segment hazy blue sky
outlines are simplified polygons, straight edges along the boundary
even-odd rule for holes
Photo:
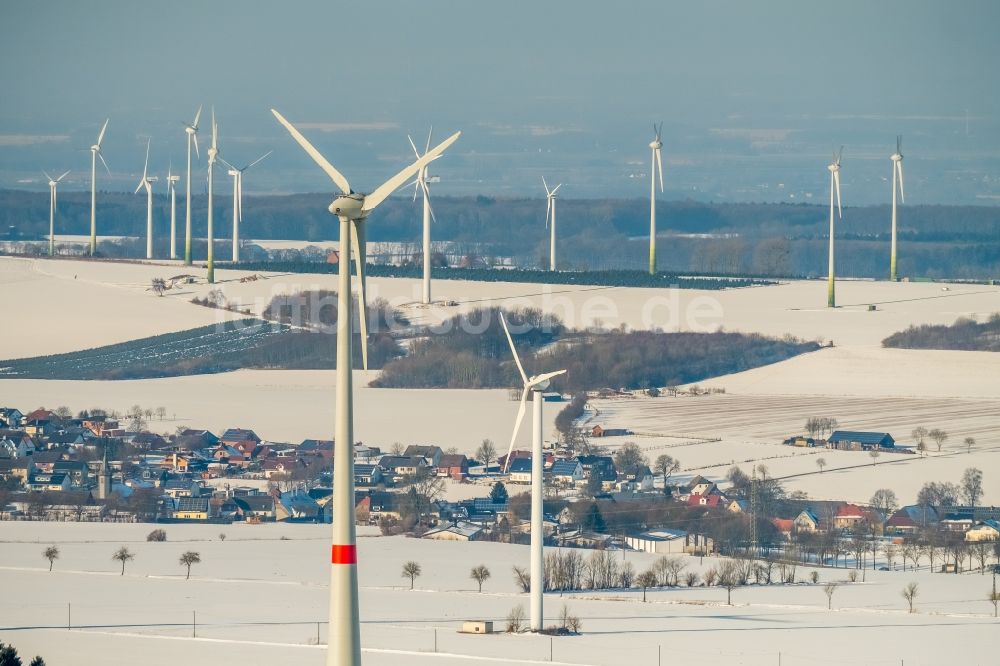
[[[949,3],[904,1],[561,2],[198,2],[4,2],[0,7],[0,186],[28,187],[38,168],[74,168],[73,186],[83,187],[90,156],[75,149],[89,147],[104,117],[111,116],[106,154],[116,176],[109,186],[124,189],[140,169],[145,136],[153,135],[153,163],[181,162],[185,143],[180,125],[201,104],[217,106],[224,155],[242,163],[273,147],[276,154],[247,179],[247,191],[324,190],[328,185],[267,112],[274,105],[309,135],[348,176],[369,188],[404,164],[407,131],[423,134],[431,122],[442,132],[463,129],[466,134],[439,166],[442,191],[531,194],[540,172],[567,181],[565,196],[641,195],[651,122],[663,119],[669,197],[741,200],[783,199],[793,191],[820,195],[829,151],[844,143],[845,203],[880,199],[896,132],[906,135],[904,146],[917,200],[990,202],[998,193],[1000,93],[994,79],[1000,57],[1000,2],[986,0]]]

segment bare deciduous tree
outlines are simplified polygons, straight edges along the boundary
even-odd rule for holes
[[[930,431],[928,435],[935,443],[937,452],[941,451],[944,443],[948,438],[948,434],[943,430],[936,428]]]
[[[112,560],[120,561],[122,565],[121,575],[123,576],[125,571],[126,563],[134,559],[134,555],[127,547],[123,545],[112,555]]]
[[[982,471],[976,468],[967,468],[963,474],[961,482],[961,488],[962,498],[968,506],[976,506],[983,492],[983,475]]]
[[[470,577],[477,582],[479,591],[481,594],[483,583],[490,578],[491,574],[488,568],[484,565],[479,565],[471,569]]]
[[[838,583],[834,582],[830,582],[825,584],[823,589],[828,599],[828,610],[832,609],[832,598],[838,587]]]
[[[182,566],[186,566],[186,579],[190,579],[191,566],[201,562],[200,555],[198,552],[191,551],[187,551],[180,557],[179,562]]]
[[[668,485],[667,481],[671,475],[680,469],[680,461],[667,454],[663,454],[658,456],[655,462],[656,471],[663,477],[664,492],[666,492]]]
[[[507,623],[506,630],[509,633],[518,633],[522,631],[526,615],[523,605],[517,605],[508,614],[506,619]]]
[[[414,588],[415,578],[421,575],[422,572],[420,564],[414,561],[408,561],[403,566],[401,576],[410,579],[411,590]]]
[[[646,602],[646,593],[648,588],[657,586],[657,576],[652,570],[648,570],[639,574],[636,578],[636,585],[642,588],[643,592],[643,602]]]
[[[728,559],[721,563],[718,569],[718,584],[727,590],[727,604],[731,605],[731,591],[740,585],[741,577],[740,569],[735,561]]]
[[[910,613],[914,613],[914,601],[918,594],[918,585],[916,582],[912,582],[905,586],[902,592],[902,596],[908,603]]]
[[[971,450],[975,447],[976,443],[975,438],[971,437],[967,437],[964,439],[964,443],[967,449],[967,453],[971,454]]]
[[[60,552],[57,546],[53,545],[48,547],[43,551],[43,555],[49,562],[49,571],[52,571],[54,561],[59,558]]]
[[[483,462],[487,471],[489,470],[490,465],[496,458],[497,452],[494,442],[490,439],[487,438],[482,440],[481,444],[477,449],[475,455],[477,459]]]
[[[821,474],[827,465],[827,461],[824,459],[826,458],[818,457],[815,462],[819,468]]]

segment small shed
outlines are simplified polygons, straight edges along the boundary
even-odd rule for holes
[[[488,634],[493,633],[493,622],[484,620],[469,620],[463,622],[461,633],[472,634]]]

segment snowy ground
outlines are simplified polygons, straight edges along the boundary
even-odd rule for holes
[[[75,410],[99,406],[124,412],[133,403],[152,408],[164,405],[168,418],[149,422],[151,431],[173,433],[177,427],[203,427],[218,433],[229,427],[247,427],[269,440],[297,443],[306,438],[330,439],[334,429],[336,371],[285,371],[243,370],[231,373],[158,379],[118,381],[89,381],[82,384],[86,389],[82,394],[80,381],[0,379],[0,402],[29,406],[66,404]],[[461,453],[473,453],[484,438],[490,438],[506,452],[519,403],[510,400],[508,390],[445,390],[371,389],[363,386],[355,390],[355,435],[358,440],[387,449],[394,443],[434,443],[444,448],[457,447]],[[561,405],[553,403],[545,410],[546,438],[553,432],[553,422]],[[525,446],[531,442],[526,428],[521,428]],[[366,373],[357,373],[358,384]]]
[[[50,664],[134,664],[138,653],[146,666],[171,666],[179,661],[239,666],[276,661],[323,664],[323,646],[313,646],[318,626],[322,643],[326,637],[328,527],[318,526],[167,526],[167,543],[146,543],[149,525],[0,523],[1,570],[0,641],[15,643],[22,655],[42,654]],[[937,665],[956,661],[969,664],[994,664],[992,647],[998,626],[986,597],[991,578],[974,573],[951,576],[920,571],[866,572],[864,583],[844,584],[833,595],[833,610],[828,610],[822,583],[847,580],[845,569],[819,569],[820,583],[737,588],[730,607],[723,589],[695,587],[651,591],[644,605],[640,590],[546,596],[546,622],[554,622],[564,603],[582,620],[583,635],[551,640],[554,662],[570,664],[657,664],[657,650],[662,649],[663,663],[773,665],[803,664]],[[511,608],[528,600],[514,588],[510,565],[527,563],[527,547],[482,543],[465,544],[379,537],[367,532],[359,539],[362,631],[365,664],[524,664],[549,662],[550,639],[531,635],[466,636],[456,633],[462,619],[491,619],[500,624]],[[419,562],[424,570],[412,592],[398,571],[407,559]],[[466,572],[483,563],[494,573],[480,595]],[[110,554],[124,543],[136,554],[123,576]],[[915,614],[909,615],[899,591],[912,580],[919,583]],[[188,549],[201,553],[188,581],[176,559]],[[62,553],[50,574],[40,551],[54,542]],[[631,553],[626,556],[639,571],[649,566],[653,556]],[[689,570],[701,571],[717,562],[687,557]],[[810,568],[799,567],[798,579],[807,579]],[[74,629],[66,630],[70,609]]]
[[[591,440],[614,450],[627,440],[639,444],[651,459],[666,452],[682,462],[682,476],[699,474],[720,480],[734,463],[749,473],[752,465],[767,465],[769,475],[785,477],[789,490],[804,490],[813,498],[867,502],[878,488],[892,488],[903,502],[912,502],[923,483],[929,480],[958,482],[965,468],[978,467],[984,471],[985,503],[1000,503],[1000,399],[973,399],[893,397],[727,394],[697,396],[593,400],[588,423],[632,430],[636,435]],[[884,453],[874,466],[868,453],[782,446],[781,441],[790,436],[804,433],[804,422],[811,416],[837,417],[842,429],[888,431],[902,443],[913,444],[909,433],[918,426],[943,429],[950,435],[939,454],[931,441],[928,456]],[[977,445],[968,453],[963,440],[973,436]],[[815,461],[822,457],[828,464],[821,474]]]

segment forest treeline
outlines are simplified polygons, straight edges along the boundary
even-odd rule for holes
[[[822,204],[658,202],[659,249],[660,267],[667,272],[698,272],[776,276],[823,275],[826,271],[827,208]],[[996,278],[1000,273],[1000,209],[993,206],[904,206],[900,213],[900,274],[913,277]],[[479,197],[435,197],[435,240],[467,244],[470,253],[512,257],[522,267],[546,266],[548,233],[544,225],[544,200]],[[573,270],[640,269],[644,266],[649,219],[647,200],[560,199],[559,263]],[[326,209],[330,198],[327,194],[248,196],[240,232],[248,239],[330,240],[336,237],[337,227]],[[882,205],[847,208],[838,224],[838,272],[848,276],[882,278],[888,275],[889,207]],[[27,238],[41,238],[48,231],[48,193],[0,189],[0,228]],[[368,236],[371,241],[413,242],[414,252],[421,232],[419,206],[403,196],[386,200],[369,221]],[[143,198],[124,193],[103,193],[99,198],[99,233],[111,236],[142,236],[146,225]],[[89,234],[89,196],[85,192],[61,192],[57,233]],[[156,252],[166,252],[169,222],[167,197],[154,196]],[[205,236],[206,196],[193,196],[194,235]],[[227,198],[219,198],[215,212],[221,238],[230,224],[231,206]]]
[[[527,375],[564,368],[568,372],[552,381],[553,390],[569,393],[606,388],[640,389],[680,385],[781,361],[796,355],[818,349],[819,344],[789,338],[777,339],[759,335],[722,332],[704,333],[682,332],[678,333],[610,331],[598,333],[566,330],[558,319],[530,308],[507,314],[515,332],[513,336]],[[489,388],[520,386],[521,382],[497,317],[498,309],[488,308],[457,316],[446,323],[447,332],[415,341],[407,355],[389,361],[371,386],[403,388]],[[483,323],[473,327],[468,321]]]
[[[1000,313],[994,313],[985,321],[981,323],[969,318],[959,318],[951,325],[928,325],[912,326],[902,331],[893,334],[883,340],[883,346],[895,348],[1000,352]]]

